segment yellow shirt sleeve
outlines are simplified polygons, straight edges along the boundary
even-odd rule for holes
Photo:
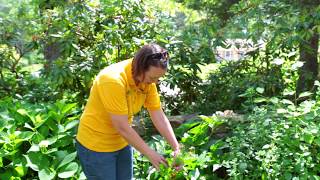
[[[126,93],[126,89],[125,85],[118,82],[104,82],[98,85],[98,92],[103,105],[106,111],[113,114],[122,115],[127,115],[128,113],[128,107]]]
[[[151,86],[147,94],[146,99],[144,105],[144,107],[148,109],[149,110],[159,110],[161,107],[160,97],[159,96],[156,85],[153,83],[149,86]]]

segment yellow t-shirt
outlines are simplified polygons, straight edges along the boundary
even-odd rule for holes
[[[91,150],[98,152],[111,152],[119,150],[128,145],[127,141],[119,134],[112,124],[110,113],[120,115],[128,115],[128,123],[131,124],[133,119],[133,115],[140,111],[143,104],[148,110],[159,110],[161,106],[158,92],[155,83],[149,84],[140,83],[138,88],[135,84],[132,74],[132,59],[130,59],[108,66],[99,73],[95,79],[91,88],[90,95],[84,111],[81,117],[77,135],[77,139],[82,145]]]

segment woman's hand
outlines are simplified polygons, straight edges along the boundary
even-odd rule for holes
[[[180,154],[180,148],[176,148],[173,153],[173,156],[176,157]]]
[[[179,158],[180,152],[180,148],[176,148],[176,150],[175,148],[173,154],[174,158],[173,167],[176,169],[174,170],[180,171],[183,167],[183,158],[182,160],[180,156]]]
[[[167,168],[168,165],[166,159],[161,155],[155,151],[151,149],[146,155],[149,160],[152,164],[157,170],[160,170],[160,164],[164,164]]]

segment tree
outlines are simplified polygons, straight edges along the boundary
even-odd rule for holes
[[[296,6],[300,8],[300,14],[299,18],[300,22],[297,26],[297,31],[301,34],[301,38],[299,44],[299,55],[300,53],[299,61],[304,62],[304,64],[298,73],[300,74],[299,79],[297,83],[297,95],[304,91],[308,91],[313,89],[314,82],[317,78],[319,72],[318,53],[319,42],[320,20],[320,0],[313,1],[309,0],[300,0],[296,2]]]
[[[187,0],[180,1],[192,8],[203,11],[207,13],[207,20],[220,25],[221,30],[217,32],[215,36],[218,37],[222,34],[226,34],[230,33],[230,26],[244,32],[244,36],[256,42],[262,40],[266,42],[266,47],[269,47],[268,52],[276,56],[278,50],[285,51],[299,49],[297,53],[300,61],[304,62],[303,66],[300,70],[295,93],[299,94],[304,91],[312,90],[314,81],[317,77],[318,73],[318,48],[320,25],[320,0],[281,0],[277,1],[271,0],[251,0],[247,1],[227,0],[211,0],[207,1]],[[216,29],[218,27],[211,27]]]

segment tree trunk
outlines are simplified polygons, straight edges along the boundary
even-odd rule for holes
[[[300,51],[299,49],[300,56],[299,61],[304,62],[304,65],[300,68],[299,73],[299,78],[297,84],[296,92],[297,96],[301,93],[305,91],[311,91],[313,90],[314,82],[317,78],[318,72],[318,59],[317,61],[318,50],[319,34],[315,32],[314,32],[313,36],[308,40],[300,42]]]

